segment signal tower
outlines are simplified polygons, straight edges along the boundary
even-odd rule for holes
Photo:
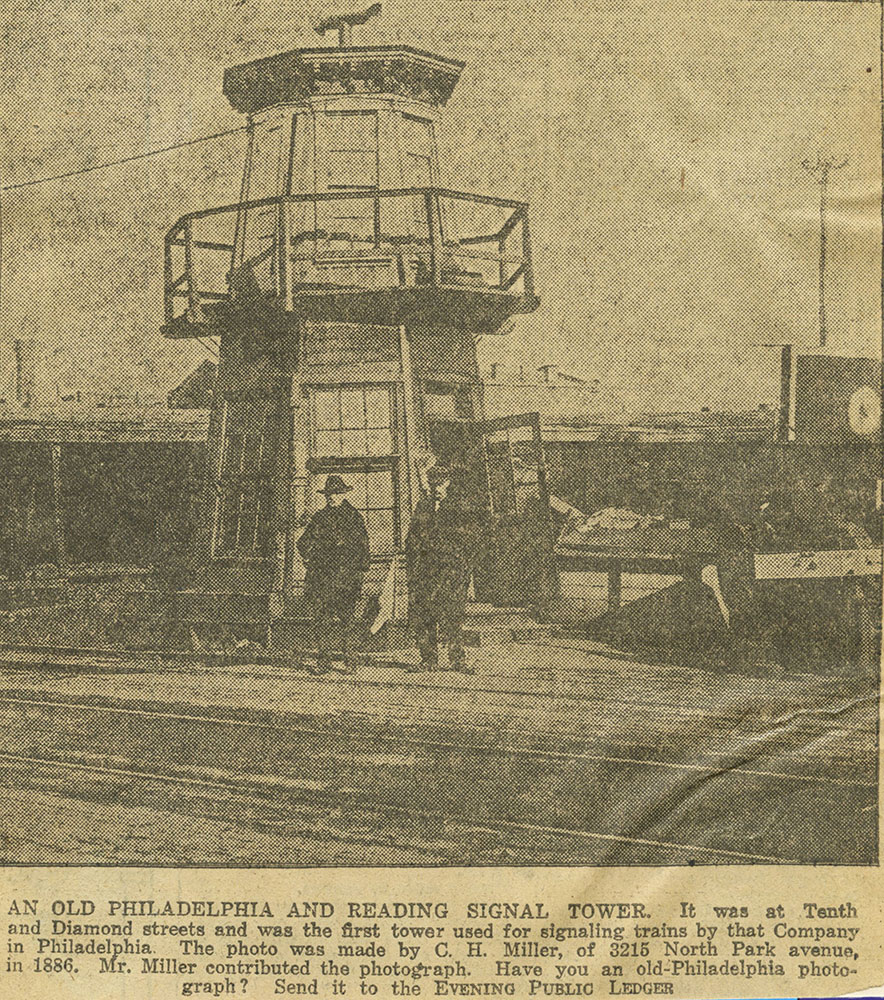
[[[441,188],[435,129],[465,64],[405,45],[353,46],[352,29],[381,11],[378,3],[361,14],[330,17],[316,31],[338,31],[337,45],[287,51],[227,69],[222,89],[233,107],[248,116],[249,141],[239,203],[188,213],[175,222],[165,241],[165,337],[219,337],[221,352],[209,434],[206,512],[199,541],[211,590],[275,596],[275,606],[295,615],[304,571],[294,545],[297,532],[317,504],[317,485],[333,471],[352,483],[351,501],[365,516],[374,564],[367,587],[379,588],[392,558],[400,552],[411,512],[420,495],[422,469],[433,455],[442,462],[469,463],[471,430],[483,416],[475,343],[478,335],[498,332],[510,316],[536,309],[527,207],[523,202]],[[537,474],[523,460],[521,478],[537,485]]]

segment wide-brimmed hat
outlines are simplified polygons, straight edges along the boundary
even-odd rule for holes
[[[450,470],[443,466],[435,465],[427,470],[426,475],[427,481],[429,486],[436,486],[451,479],[451,474]]]
[[[340,494],[349,492],[354,488],[349,485],[338,475],[333,474],[328,476],[323,487],[316,492],[326,495]]]

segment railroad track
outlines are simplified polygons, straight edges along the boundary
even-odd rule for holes
[[[207,661],[201,660],[199,654],[185,651],[127,650],[102,647],[60,647],[20,644],[0,644],[0,671],[27,673],[44,670],[60,675],[75,675],[105,673],[129,674],[161,670],[166,673],[191,675],[232,673],[253,679],[287,676],[294,672],[308,680],[323,677],[311,670],[316,658],[311,651],[301,650],[275,655],[244,656],[230,660],[219,655]],[[711,722],[743,722],[745,712],[710,711],[685,704],[677,698],[642,701],[618,698],[606,690],[604,696],[607,703],[619,701],[632,709],[663,710],[694,716],[701,714]],[[411,661],[371,654],[362,654],[357,660],[358,665],[407,672],[414,666]],[[357,683],[361,686],[392,689],[400,686],[398,680],[382,681],[332,669],[338,682]],[[826,711],[803,717],[801,726],[791,726],[794,733],[814,732],[827,727]],[[585,693],[579,696],[556,690],[554,697],[559,702],[585,703],[595,699]],[[24,653],[44,656],[40,662],[24,662],[3,656],[7,654]],[[419,674],[409,677],[409,687],[438,691],[437,685],[421,682]],[[855,730],[871,737],[875,736],[877,715],[873,713],[872,722]],[[512,689],[505,693],[514,698],[534,698],[538,692]],[[471,685],[470,692],[477,694],[499,694],[499,688]],[[608,651],[578,651],[608,657]],[[869,682],[869,694],[874,697],[874,686]],[[851,688],[851,698],[857,698],[857,691]],[[243,672],[242,667],[262,667]],[[842,710],[836,707],[831,714],[837,714]]]
[[[13,785],[108,801],[165,802],[153,789],[159,785],[211,802],[186,802],[184,812],[229,819],[253,829],[360,847],[394,848],[450,863],[489,863],[489,848],[468,846],[489,838],[526,864],[538,856],[554,858],[549,863],[587,863],[616,854],[618,864],[660,863],[661,854],[668,863],[806,863],[827,857],[782,850],[762,837],[725,833],[723,843],[704,842],[717,823],[697,820],[690,829],[674,825],[667,835],[653,836],[655,823],[641,819],[642,811],[670,801],[675,805],[699,788],[712,790],[717,807],[731,817],[741,815],[740,798],[753,802],[758,793],[786,815],[796,802],[803,811],[812,801],[820,804],[819,812],[841,810],[862,816],[874,801],[875,782],[869,778],[750,767],[733,756],[703,763],[428,738],[406,734],[298,725],[279,719],[273,720],[0,694],[0,711],[18,713],[18,730],[8,723],[6,731],[25,735],[23,747],[0,749],[0,763]],[[483,790],[473,795],[475,783],[498,773],[542,784],[569,773],[578,787],[525,815],[511,804],[517,797],[503,781],[499,796],[487,806]],[[626,831],[648,832],[648,836],[630,836],[605,826],[605,812],[583,802],[607,787],[628,786],[639,774],[649,790],[638,795],[639,817],[623,824]],[[49,717],[49,732],[64,732],[64,714],[107,744],[103,753],[68,745],[47,753],[32,728],[33,717]],[[195,761],[172,763],[165,750],[176,737],[188,754],[191,741],[213,748]],[[121,732],[143,750],[144,733],[155,741],[150,752],[137,761],[126,757],[115,735]],[[343,809],[341,823],[357,831],[329,830],[320,817]],[[289,773],[255,774],[254,746],[264,754],[259,763],[270,770],[282,761]],[[442,781],[441,790],[421,789],[420,774]],[[438,831],[445,831],[445,848],[438,847]],[[206,768],[204,758],[225,765]]]
[[[55,675],[78,675],[109,672],[123,674],[160,671],[171,674],[220,676],[230,674],[256,681],[289,676],[298,668],[297,653],[274,664],[251,663],[247,657],[241,665],[194,665],[194,655],[181,651],[170,654],[153,651],[133,652],[104,648],[16,646],[0,644],[0,668],[15,672],[51,671]],[[763,746],[766,737],[763,730],[749,757],[725,753],[715,760],[693,763],[587,753],[559,753],[530,747],[506,748],[496,742],[489,749],[566,760],[577,759],[699,772],[709,774],[729,770],[790,780],[873,786],[875,782],[759,769],[742,766],[746,762],[764,757]],[[687,706],[676,698],[642,702],[632,698],[618,698],[615,693],[573,695],[561,690],[550,696],[557,702],[586,705],[602,699],[608,705],[619,703],[630,710],[667,711],[694,718],[701,716],[706,724],[744,724],[746,713]],[[777,755],[785,754],[793,763],[827,768],[848,763],[844,754],[840,760],[820,754],[820,736],[831,731],[831,720],[843,711],[838,705],[829,710],[804,713],[799,721],[789,719],[789,740],[800,743],[813,740],[816,752],[809,756],[789,747],[781,731],[778,735]],[[260,719],[261,710],[239,710],[236,718],[226,720],[229,725],[254,725],[293,735],[319,735],[319,730],[269,724]],[[587,731],[577,735],[531,725],[532,735],[537,739],[586,744],[603,741],[600,731],[596,740]],[[401,682],[336,672],[336,683],[392,691],[401,689]],[[411,665],[408,661],[365,654],[361,665],[406,670]],[[114,705],[110,699],[95,699],[79,708],[141,714],[146,709]],[[162,717],[221,723],[220,718],[202,714],[147,709]],[[436,741],[410,739],[415,746],[483,752],[481,743],[462,746]],[[38,663],[24,663],[3,658],[3,651],[34,653],[66,659],[44,659]],[[441,688],[412,674],[407,681],[409,689],[439,694]],[[348,734],[351,738],[393,742],[401,745],[409,742],[408,736],[367,736],[353,729]],[[873,741],[876,733],[874,720],[865,725],[852,725],[852,733]],[[470,695],[498,695],[500,690],[471,683]],[[510,690],[506,696],[519,700],[536,699],[538,692]],[[323,676],[310,675],[298,674],[306,683],[323,684]],[[299,664],[305,671],[313,661],[308,651],[300,651],[308,657]],[[62,700],[45,698],[44,705],[62,704]],[[494,725],[493,736],[499,736],[502,727]],[[637,749],[643,746],[639,740],[634,742]]]
[[[779,727],[759,719],[730,752],[716,753],[713,739],[699,741],[701,753],[675,735],[634,744],[592,725],[593,705],[611,701],[614,715],[638,705],[602,690],[589,698],[552,690],[542,697],[573,703],[581,731],[525,725],[524,719],[465,718],[442,711],[451,693],[516,698],[523,716],[536,692],[485,687],[480,676],[455,689],[418,677],[385,679],[377,672],[335,677],[331,690],[351,693],[336,714],[323,715],[321,695],[300,708],[196,707],[191,704],[21,690],[0,691],[0,712],[7,717],[0,764],[15,788],[41,789],[45,780],[59,794],[108,803],[127,796],[163,807],[158,788],[174,789],[189,810],[256,829],[313,839],[319,852],[326,841],[349,846],[359,864],[359,848],[398,849],[412,857],[454,863],[494,863],[494,850],[509,851],[507,863],[615,863],[804,863],[837,861],[837,830],[818,851],[806,816],[842,815],[869,839],[876,786],[873,762],[849,756],[847,735],[871,746],[875,728],[843,723],[838,706],[800,713]],[[261,680],[293,675],[292,664],[195,665],[193,655],[54,647],[12,649],[0,647],[0,670],[7,652],[8,672],[86,674],[108,672],[231,676]],[[722,732],[736,731],[746,717],[733,705],[711,711],[673,701],[696,728],[723,722]],[[352,707],[352,689],[390,689],[372,714]],[[437,715],[420,715],[416,732],[401,694],[407,688],[416,705],[441,707]],[[300,690],[321,691],[330,679],[298,674]],[[344,808],[343,829],[328,829],[321,816]],[[772,821],[782,831],[806,824],[799,838],[767,834]],[[687,804],[697,812],[684,824],[668,818]],[[404,667],[403,661],[365,657],[374,666]],[[446,831],[445,845],[412,829]],[[670,707],[667,703],[646,702],[645,718]],[[43,659],[25,664],[12,658],[26,651]],[[391,726],[383,716],[387,704],[400,713]],[[271,778],[255,773],[255,766],[282,770]],[[626,802],[624,818],[609,816]]]
[[[308,826],[293,827],[291,823],[292,810],[285,807],[308,805],[340,809],[342,790],[277,779],[245,780],[241,775],[221,775],[216,771],[186,774],[148,770],[130,763],[110,766],[83,760],[70,760],[0,752],[0,765],[82,774],[125,781],[140,781],[225,794],[235,799],[268,802],[275,817],[253,820],[247,824],[266,831],[284,822],[288,832],[330,838],[340,843],[405,848],[430,855],[438,852],[413,838],[352,836]],[[798,864],[800,859],[730,850],[714,846],[621,835],[543,824],[503,820],[477,821],[463,814],[376,802],[367,791],[347,789],[342,792],[348,802],[364,812],[402,819],[448,830],[455,835],[464,833],[515,834],[558,843],[546,846],[545,851],[556,850],[567,856],[575,841],[594,842],[659,849],[684,855],[688,864],[715,863],[716,858],[732,861]]]
[[[159,709],[107,704],[98,702],[27,698],[0,693],[0,704],[26,709],[43,709],[98,713],[149,720],[161,720],[186,724],[198,724],[228,728],[270,732],[292,738],[310,737],[324,739],[345,740],[350,743],[416,748],[425,751],[529,758],[554,762],[590,762],[595,764],[626,765],[696,773],[704,777],[727,773],[777,780],[846,787],[875,788],[877,783],[871,779],[838,778],[830,775],[777,771],[746,767],[733,755],[704,763],[682,762],[581,752],[557,751],[535,747],[502,744],[460,743],[452,741],[417,737],[396,733],[367,732],[363,729],[319,728],[231,716],[176,712]]]

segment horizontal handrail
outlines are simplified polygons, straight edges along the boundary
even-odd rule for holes
[[[405,253],[414,253],[419,247],[429,252],[431,242],[426,238],[412,237],[407,240],[381,233],[377,239],[373,237],[355,237],[351,234],[330,232],[320,230],[298,234],[289,238],[290,260],[308,260],[319,259],[327,255],[339,258],[340,254],[336,250],[325,254],[314,249],[307,253],[299,252],[299,244],[315,245],[319,241],[338,241],[365,245],[365,254],[377,256],[389,248],[387,256],[396,257]],[[523,257],[471,250],[453,241],[445,241],[445,248],[458,258],[509,264],[521,264]],[[274,246],[242,262],[254,266],[268,259],[277,251]]]
[[[432,187],[384,189],[357,189],[281,195],[210,208],[186,214],[176,221],[165,237],[165,312],[169,323],[176,318],[176,300],[187,299],[189,317],[200,316],[199,304],[261,295],[278,297],[291,310],[293,292],[318,286],[362,288],[358,271],[338,286],[336,268],[392,265],[395,273],[380,280],[405,287],[427,285],[476,288],[534,300],[527,203],[514,200]],[[317,206],[354,201],[373,204],[375,209],[366,218],[342,208],[320,219]],[[244,212],[275,222],[258,222],[248,241],[240,221]],[[487,207],[491,210],[458,213],[452,201]],[[380,203],[386,198],[405,202],[388,214]],[[312,214],[312,227],[291,231],[292,222],[304,224]],[[507,244],[511,234],[518,231],[519,248]],[[198,251],[208,252],[212,257],[195,257]],[[184,274],[176,265],[184,256]],[[336,229],[317,226],[321,221]]]
[[[235,249],[233,244],[198,240],[192,240],[191,245],[194,249],[211,250],[222,252],[231,252]],[[187,243],[186,239],[176,239],[168,241],[171,246],[185,247]]]
[[[220,215],[288,204],[308,204],[317,202],[356,199],[380,199],[411,196],[438,197],[489,205],[494,207],[509,208],[519,213],[527,212],[528,204],[524,202],[484,195],[461,192],[451,189],[427,187],[414,187],[395,189],[325,191],[283,195],[229,204],[196,211],[181,216],[170,229],[166,239],[171,244],[186,227],[188,223]],[[499,238],[508,231],[506,225],[503,230],[489,238]]]

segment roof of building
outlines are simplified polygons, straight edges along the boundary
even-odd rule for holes
[[[209,408],[169,409],[159,405],[150,406],[120,405],[104,407],[61,404],[51,409],[0,408],[0,442],[39,443],[77,443],[202,442],[208,438]],[[616,415],[600,414],[545,420],[542,427],[544,441],[563,443],[598,442],[602,443],[703,442],[760,442],[773,440],[777,416],[775,409],[740,412],[705,412]]]
[[[49,410],[19,408],[0,410],[0,442],[21,443],[147,443],[202,442],[208,438],[209,410],[170,410],[163,407],[60,407]]]
[[[552,442],[569,442],[652,443],[659,442],[708,443],[761,442],[773,440],[777,419],[776,409],[760,409],[746,412],[689,412],[626,414],[615,416],[601,414],[561,419],[554,423],[544,422],[543,439]]]
[[[299,103],[313,96],[325,94],[356,93],[367,94],[390,93],[436,105],[445,105],[464,67],[463,62],[404,45],[381,45],[338,48],[325,47],[287,51],[228,68],[225,72],[223,90],[234,109],[249,114],[277,104]]]

